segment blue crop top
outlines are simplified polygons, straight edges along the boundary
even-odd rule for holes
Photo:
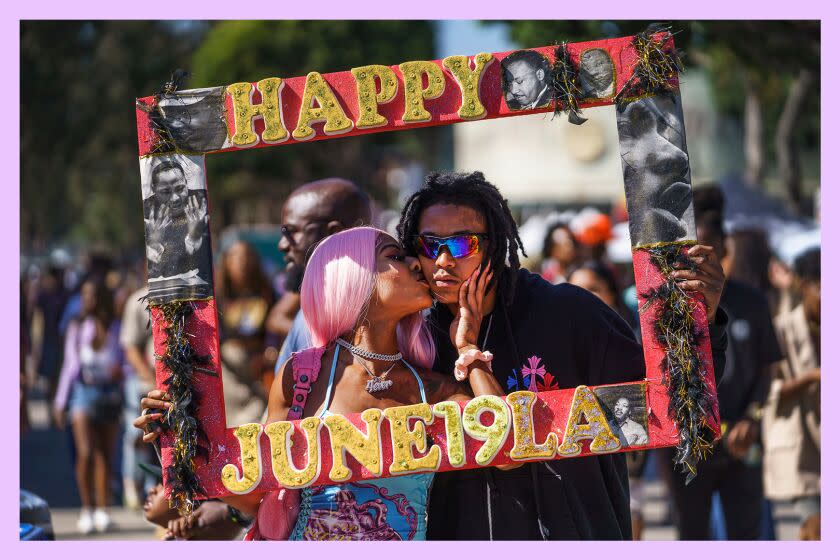
[[[426,512],[428,497],[434,473],[427,473],[341,484],[309,487],[301,491],[300,514],[289,540],[339,540],[362,541],[397,540],[425,540],[427,523]],[[328,414],[338,355],[340,346],[336,345],[329,378],[324,410],[320,417]],[[418,381],[422,402],[427,402],[422,380],[412,366],[402,360]]]

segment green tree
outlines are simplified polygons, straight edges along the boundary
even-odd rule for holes
[[[774,153],[778,178],[790,206],[798,210],[803,210],[802,175],[799,156],[804,145],[819,150],[819,107],[820,25],[818,21],[678,21],[672,23],[678,47],[686,52],[685,63],[705,69],[711,78],[719,111],[742,119],[744,126],[745,178],[753,184],[763,184],[766,176],[768,153]],[[541,46],[564,41],[585,41],[603,37],[632,35],[640,31],[645,23],[637,21],[516,21],[509,24],[512,38],[523,47]]]
[[[143,231],[134,98],[159,90],[174,68],[186,65],[204,28],[200,25],[136,21],[63,21],[23,21],[21,25],[21,241],[23,251],[42,250],[54,241],[68,239],[87,244],[102,244],[142,254]]]

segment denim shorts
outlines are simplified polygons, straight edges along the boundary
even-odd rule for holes
[[[120,385],[115,383],[97,384],[86,384],[78,380],[73,383],[69,401],[69,408],[71,416],[78,414],[83,414],[97,421],[118,423],[122,410],[123,395]]]

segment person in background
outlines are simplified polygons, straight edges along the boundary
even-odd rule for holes
[[[771,378],[771,368],[781,357],[765,296],[760,291],[732,279],[726,279],[720,304],[730,317],[726,365],[717,384],[717,392],[723,437],[709,458],[698,465],[698,476],[686,486],[678,473],[672,471],[672,490],[678,515],[678,531],[681,540],[702,540],[710,538],[710,516],[713,493],[719,493],[725,519],[727,537],[732,540],[752,540],[760,538],[764,497],[761,476],[761,455],[759,447],[759,421]],[[694,188],[694,210],[698,242],[713,247],[720,260],[726,256],[726,237],[723,227],[723,194],[715,184]],[[668,456],[673,457],[673,450],[667,450]]]
[[[282,236],[277,248],[285,255],[287,263],[286,274],[290,280],[287,284],[287,291],[299,293],[302,280],[308,258],[316,244],[329,235],[351,227],[371,224],[371,205],[368,195],[352,182],[341,178],[327,178],[302,185],[291,193],[282,210]],[[310,347],[311,339],[302,313],[298,310],[278,356],[275,368],[275,375],[292,353]],[[271,314],[270,321],[276,313],[290,314],[289,308],[279,309],[276,305]]]
[[[556,223],[549,227],[543,242],[542,255],[541,276],[550,283],[557,284],[567,281],[570,269],[578,262],[578,243],[570,227],[563,223]]]
[[[278,350],[274,358],[275,363],[280,349],[291,331],[296,317],[300,308],[300,295],[298,291],[289,290],[289,286],[293,286],[295,290],[297,290],[299,285],[299,279],[292,279],[286,274],[283,278],[283,287],[281,296],[272,307],[266,320],[266,330],[273,338],[275,342],[275,348]]]
[[[263,271],[258,254],[251,244],[240,240],[231,245],[223,254],[216,282],[216,300],[219,312],[220,343],[225,403],[229,421],[234,425],[257,421],[265,409],[267,396],[262,384],[262,374],[265,369],[271,370],[273,364],[265,364],[263,351],[266,339],[266,318],[274,302],[273,290],[270,281]]]
[[[627,322],[634,330],[637,340],[642,340],[637,319],[631,312],[620,296],[620,290],[617,280],[609,268],[602,261],[588,261],[571,271],[568,282],[587,290],[597,296]],[[642,475],[649,454],[645,451],[634,451],[626,454],[629,482],[631,523],[633,540],[641,540],[644,527],[643,509],[644,505],[644,486]],[[634,423],[629,417],[629,407],[625,407],[623,414],[614,411],[616,418],[625,417],[626,421]],[[620,401],[628,401],[620,398],[616,405],[618,409]]]
[[[121,382],[123,393],[121,400],[123,414],[126,406],[125,392],[126,378],[130,374],[131,366],[119,341],[121,331],[122,320],[127,299],[133,290],[133,284],[121,275],[117,275],[115,289],[109,289],[110,284],[106,284],[107,291],[113,294],[113,319],[110,324],[108,336],[110,340],[116,340],[118,344],[119,369],[121,374]],[[131,472],[126,470],[127,462],[125,457],[126,439],[135,439],[134,430],[130,429],[131,424],[122,423],[120,431],[119,439],[123,452],[121,456],[120,473],[122,477],[122,497],[125,504],[133,506],[129,509],[136,509],[138,505],[137,495],[133,496],[135,503],[129,503],[131,498],[128,494],[132,491],[131,484],[127,489],[126,482],[127,474]],[[129,452],[131,461],[136,461],[132,448]]]
[[[40,279],[35,304],[35,309],[41,316],[42,330],[37,372],[47,383],[47,398],[50,402],[55,396],[62,357],[62,337],[59,327],[60,321],[68,296],[64,288],[64,270],[56,266],[49,266],[44,274]]]
[[[71,322],[80,314],[82,306],[80,290],[84,280],[92,280],[98,283],[105,284],[105,279],[109,271],[113,269],[112,259],[107,255],[98,251],[94,251],[83,256],[83,264],[82,268],[85,272],[82,276],[82,281],[78,283],[71,283],[72,287],[68,296],[59,321],[59,331],[62,336],[66,336],[67,330]],[[64,274],[72,280],[76,278],[74,271],[67,270]]]
[[[794,291],[800,302],[796,307],[777,316],[775,322],[776,331],[786,358],[776,368],[765,410],[762,433],[765,451],[764,480],[768,497],[774,500],[793,500],[800,522],[800,540],[820,540],[820,457],[820,427],[821,419],[820,396],[821,377],[820,334],[821,275],[820,248],[808,250],[797,258],[794,265]]]
[[[782,297],[780,292],[772,285],[770,276],[771,264],[771,254],[766,233],[759,229],[740,229],[729,233],[726,239],[727,258],[723,264],[728,279],[740,282],[760,291],[767,299],[771,316],[775,316],[776,308]],[[713,499],[712,518],[712,534],[716,540],[726,540],[725,520],[719,496]],[[773,518],[772,503],[765,498],[763,508],[761,540],[776,540]]]
[[[89,279],[82,284],[80,292],[80,315],[69,323],[65,343],[64,358],[54,405],[54,414],[57,425],[63,429],[69,412],[76,451],[76,476],[82,507],[78,528],[83,535],[94,531],[105,532],[114,526],[106,509],[110,502],[110,473],[122,405],[122,378],[120,348],[112,323],[114,319],[112,297],[103,284]]]
[[[153,457],[151,449],[142,444],[141,435],[129,427],[140,412],[138,404],[140,398],[155,387],[155,360],[149,312],[144,301],[147,291],[144,280],[143,286],[127,296],[123,310],[119,336],[119,341],[125,357],[123,421],[126,429],[123,439],[123,493],[125,506],[132,510],[140,507],[140,500],[144,492],[148,490],[154,482],[146,473],[137,466],[139,461],[150,462]]]
[[[20,367],[19,371],[20,393],[19,405],[20,409],[20,434],[23,435],[29,428],[28,401],[28,391],[26,375],[26,359],[29,353],[31,343],[28,325],[27,307],[25,298],[21,297],[19,308],[20,341],[19,348],[20,352],[19,357],[19,363]],[[25,280],[21,279],[20,286],[22,296],[25,289]]]
[[[769,266],[769,282],[773,288],[772,297],[770,300],[771,310],[774,316],[791,311],[795,305],[792,292],[793,280],[793,272],[786,262],[775,253],[771,255]]]
[[[728,278],[750,286],[764,293],[769,300],[773,292],[773,287],[770,281],[769,270],[771,254],[766,235],[763,230],[749,229],[731,232],[727,237],[726,245],[729,257],[724,267]]]
[[[621,290],[617,280],[611,269],[602,261],[589,260],[570,270],[568,282],[585,289],[595,295],[610,307],[636,331],[638,331],[638,322],[635,317],[630,311],[621,296]],[[637,332],[637,339],[640,338]]]

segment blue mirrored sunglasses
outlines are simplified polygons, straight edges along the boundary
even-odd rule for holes
[[[427,235],[417,235],[415,239],[415,247],[419,255],[433,259],[437,258],[442,248],[446,247],[453,258],[462,258],[476,254],[480,251],[480,241],[489,238],[486,234],[475,233],[477,234],[467,234],[455,235],[447,237],[438,237]]]

